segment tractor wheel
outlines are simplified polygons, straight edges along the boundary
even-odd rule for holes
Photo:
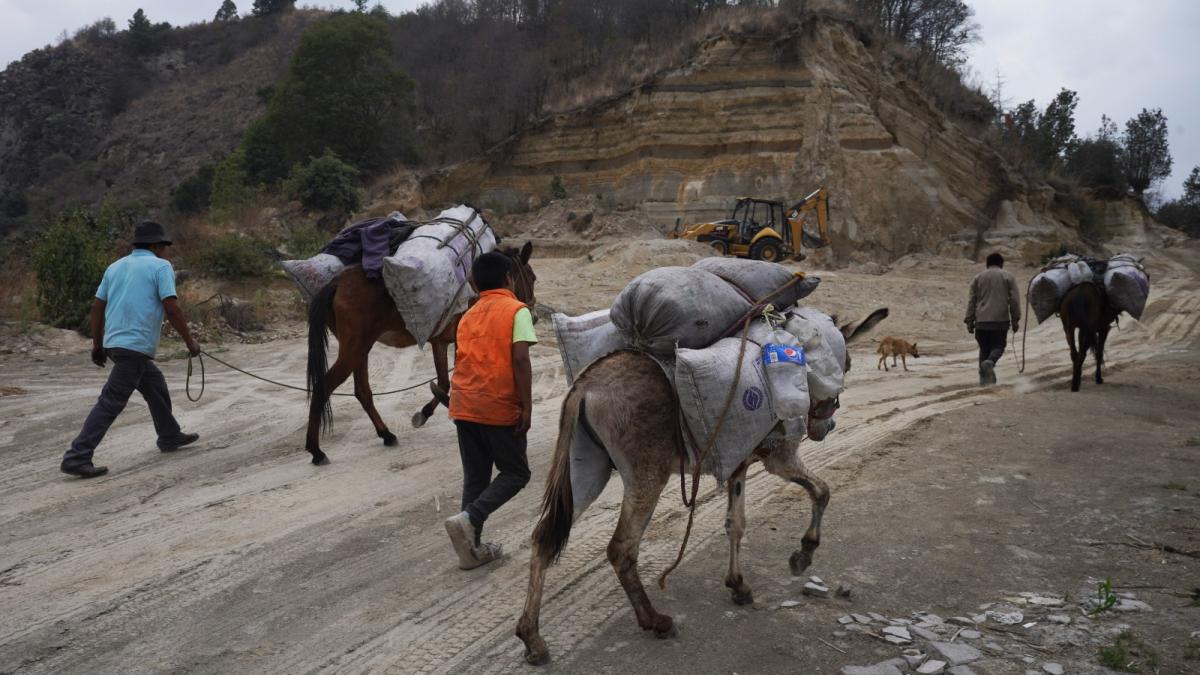
[[[764,238],[755,243],[751,248],[750,255],[752,259],[768,262],[779,262],[782,258],[782,250],[781,243],[778,239],[772,238]]]
[[[709,242],[710,247],[717,255],[724,256],[729,255],[729,244],[725,240],[715,239]]]

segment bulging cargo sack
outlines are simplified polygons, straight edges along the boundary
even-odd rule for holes
[[[1046,269],[1034,277],[1028,291],[1029,295],[1028,299],[1039,324],[1058,312],[1062,299],[1073,284],[1071,266],[1080,261],[1077,255],[1065,255],[1050,261]]]
[[[734,286],[750,299],[757,302],[788,283],[796,275],[779,264],[760,261],[718,257],[708,257],[699,260],[691,266],[711,272]],[[778,308],[786,308],[794,305],[815,290],[820,282],[819,277],[806,277],[775,297],[770,298],[769,302]]]
[[[625,287],[614,301],[610,315],[612,321],[633,348],[643,350],[659,357],[670,358],[677,348],[697,349],[711,345],[736,324],[752,308],[752,303],[732,286],[713,273],[695,267],[660,267],[638,276]]]
[[[713,435],[738,366],[738,356],[741,341],[739,337],[722,339],[706,349],[678,349],[675,354],[675,385],[688,435],[687,440],[696,452],[703,452]],[[711,451],[705,459],[702,469],[724,482],[774,428],[777,423],[757,346],[748,342],[741,364],[737,388]]]
[[[552,317],[560,353],[563,361],[568,384],[572,384],[582,371],[588,366],[605,355],[629,347],[628,342],[609,318],[610,310],[604,309],[576,317],[572,317],[556,312]]]
[[[302,260],[285,260],[280,263],[287,274],[300,288],[305,297],[306,301],[310,301],[322,288],[339,275],[345,266],[340,259],[333,255],[325,253],[320,253],[312,257]]]
[[[434,220],[416,229],[393,255],[384,259],[383,273],[385,284],[409,332],[420,347],[444,328],[453,315],[465,311],[468,301],[475,295],[468,283],[471,265],[478,256],[495,249],[497,243],[495,233],[477,210],[469,206],[461,205],[444,211]]]
[[[772,332],[771,341],[762,346],[761,357],[765,377],[770,389],[772,408],[777,418],[781,420],[806,420],[810,406],[808,388],[808,376],[804,350],[793,335],[782,330]]]
[[[811,401],[818,402],[837,397],[844,389],[844,369],[846,349],[844,338],[828,316],[810,308],[799,308],[790,314],[784,330],[794,335],[804,349],[808,372],[808,392]]]
[[[1121,254],[1109,260],[1107,269],[1104,275],[1104,286],[1110,302],[1114,308],[1127,313],[1135,319],[1140,320],[1149,294],[1149,279],[1139,259],[1131,254]]]

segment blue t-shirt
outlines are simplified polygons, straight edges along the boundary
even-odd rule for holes
[[[109,266],[96,293],[97,298],[106,302],[104,340],[104,348],[124,348],[154,357],[159,342],[164,314],[163,299],[176,296],[174,271],[171,263],[147,250],[137,249]]]

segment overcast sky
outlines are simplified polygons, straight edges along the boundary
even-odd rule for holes
[[[1200,0],[966,0],[976,11],[982,41],[972,47],[970,65],[980,83],[991,89],[998,69],[1003,79],[1003,96],[1010,105],[1033,98],[1041,109],[1063,86],[1078,92],[1080,100],[1076,113],[1077,134],[1094,133],[1103,112],[1121,124],[1144,108],[1162,108],[1167,118],[1175,173],[1160,188],[1169,196],[1177,196],[1190,169],[1200,164],[1200,77],[1196,75],[1200,21]],[[54,42],[63,29],[69,32],[105,16],[111,16],[121,28],[138,7],[143,7],[151,20],[182,24],[211,19],[221,0],[35,0],[0,0],[0,63],[7,64],[28,51]],[[390,12],[399,13],[423,5],[423,0],[382,0]],[[351,8],[351,0],[327,0],[320,5]],[[240,10],[248,12],[253,0],[237,0]]]

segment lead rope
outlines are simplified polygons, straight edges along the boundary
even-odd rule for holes
[[[767,306],[770,300],[804,280],[805,276],[802,272],[798,272],[787,283],[760,299],[742,319],[742,332],[739,344],[738,358],[733,381],[728,391],[718,418],[702,452],[695,463],[692,474],[692,496],[690,502],[682,485],[684,503],[690,508],[684,536],[676,558],[672,564],[658,576],[658,587],[665,589],[667,576],[681,563],[693,526],[702,467],[708,456],[714,448],[740,383],[740,373],[744,358],[751,324]],[[681,476],[684,464],[681,457]]]

